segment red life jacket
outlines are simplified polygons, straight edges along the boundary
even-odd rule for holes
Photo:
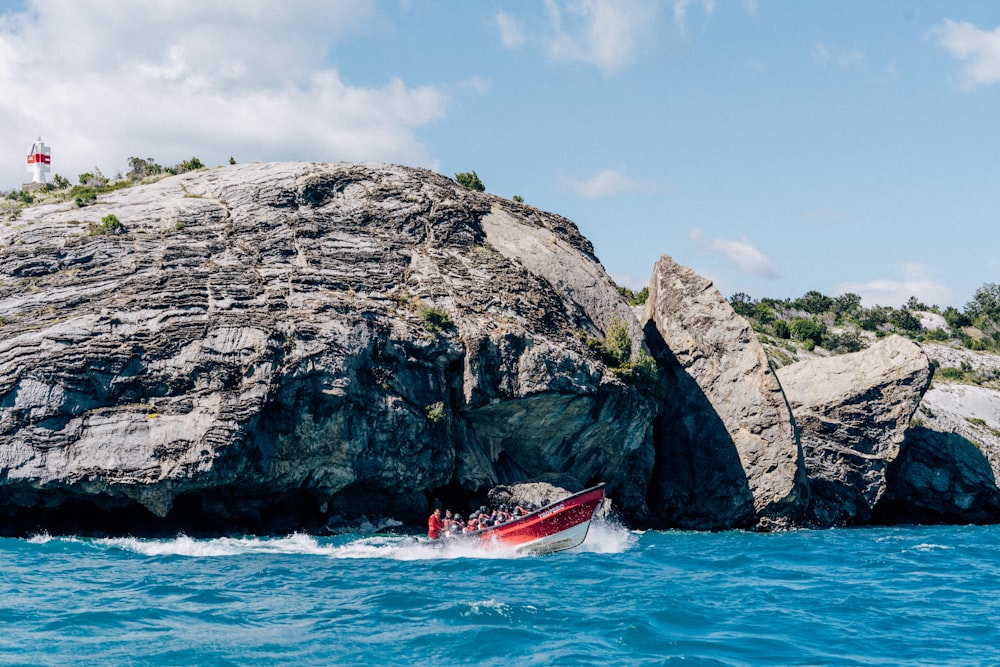
[[[440,517],[434,514],[431,514],[428,519],[428,538],[433,539],[437,539],[441,536],[441,532],[443,528],[443,523]]]

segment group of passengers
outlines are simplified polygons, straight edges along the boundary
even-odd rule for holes
[[[524,506],[518,504],[510,508],[504,504],[491,511],[484,505],[473,511],[467,519],[458,513],[453,514],[450,509],[445,509],[443,517],[441,508],[436,508],[428,519],[428,537],[434,539],[472,533],[489,527],[498,526],[537,510],[537,506],[529,503]]]

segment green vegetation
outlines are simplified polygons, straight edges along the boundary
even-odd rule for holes
[[[632,341],[626,323],[619,318],[615,318],[611,322],[608,327],[603,347],[606,353],[614,363],[614,367],[619,367],[630,361],[632,354]]]
[[[977,370],[973,369],[970,363],[966,361],[961,362],[959,367],[941,367],[937,360],[931,360],[935,370],[934,378],[965,384],[987,387],[993,389],[1000,389],[1000,369],[983,369]]]
[[[421,311],[425,329],[430,332],[435,334],[447,330],[454,329],[455,325],[451,320],[447,311],[437,307],[424,307]]]
[[[35,197],[30,192],[23,190],[18,191],[14,190],[7,194],[6,199],[23,205],[29,205],[35,202]]]
[[[962,311],[952,307],[942,309],[935,305],[928,305],[912,297],[900,308],[884,306],[862,307],[860,295],[849,293],[831,298],[817,291],[810,291],[798,298],[781,300],[769,298],[756,299],[742,292],[731,295],[729,302],[738,314],[748,319],[758,334],[795,342],[808,352],[818,347],[832,353],[854,352],[864,348],[864,338],[879,337],[895,333],[903,335],[920,342],[941,342],[952,341],[971,350],[1000,352],[1000,285],[988,283],[980,287]],[[919,312],[938,314],[945,321],[945,327],[928,330],[921,326]]]
[[[618,291],[626,300],[632,306],[642,305],[646,303],[649,293],[648,287],[643,287],[639,292],[635,292],[626,287],[618,287]]]
[[[458,184],[469,189],[477,191],[485,191],[485,186],[474,170],[471,172],[464,172],[455,174],[455,179]]]
[[[140,158],[132,156],[128,158],[129,170],[126,175],[127,181],[136,182],[152,177],[171,175],[175,175],[203,168],[204,164],[196,157],[181,162],[171,167],[165,167],[155,162],[154,158]]]
[[[656,360],[644,350],[640,350],[638,355],[632,356],[632,340],[628,332],[627,324],[619,318],[615,318],[609,323],[604,341],[591,336],[581,329],[576,335],[586,347],[598,353],[604,362],[619,376],[630,381],[655,386],[658,376]]]
[[[443,402],[439,401],[438,402],[425,406],[424,411],[427,421],[432,424],[438,423],[444,420],[446,415],[445,410],[445,406]]]
[[[11,219],[16,219],[24,207],[36,204],[72,201],[81,208],[96,204],[98,195],[128,187],[138,183],[203,168],[205,166],[196,156],[172,166],[166,167],[158,164],[151,158],[130,157],[128,161],[129,169],[124,177],[120,173],[113,179],[106,178],[99,168],[79,174],[77,185],[71,185],[70,179],[56,173],[48,187],[29,192],[16,190],[5,194],[0,211]]]
[[[128,158],[129,170],[126,175],[127,180],[134,182],[140,181],[149,176],[156,176],[164,173],[164,169],[151,158],[144,159],[132,156]]]
[[[89,233],[92,235],[118,235],[126,233],[127,230],[115,215],[111,214],[103,217],[100,226],[92,222],[89,226]]]

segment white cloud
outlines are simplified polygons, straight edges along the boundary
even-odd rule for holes
[[[550,26],[555,33],[548,43],[548,51],[551,58],[557,62],[578,63],[595,66],[607,75],[616,74],[631,65],[642,51],[655,46],[656,40],[655,25],[658,12],[658,5],[650,0],[576,0],[565,3],[565,8],[554,0],[547,0],[546,5]]]
[[[780,273],[774,263],[759,250],[756,246],[745,239],[741,240],[731,240],[718,238],[708,241],[703,239],[700,230],[695,229],[690,231],[689,236],[702,251],[713,256],[720,258],[747,276],[766,279],[776,279],[780,277]]]
[[[505,48],[513,50],[521,48],[524,44],[526,40],[524,29],[520,22],[515,19],[501,10],[496,17],[497,22],[500,32],[501,43]]]
[[[687,12],[690,5],[694,4],[694,0],[674,0],[674,22],[681,35],[686,35],[687,27]],[[715,0],[700,0],[699,4],[701,5],[706,14],[711,15],[714,11],[716,5]],[[756,7],[754,3],[751,10],[756,11]]]
[[[827,46],[823,43],[819,43],[814,46],[812,53],[813,60],[819,64],[825,66],[852,67],[861,66],[864,62],[864,53],[859,49],[853,49],[849,51],[835,52],[831,52]]]
[[[53,148],[53,171],[72,177],[97,165],[109,174],[125,167],[128,156],[152,157],[167,165],[196,155],[209,165],[221,162],[233,155],[238,159],[386,160],[428,164],[428,155],[414,131],[444,116],[448,95],[434,87],[410,87],[398,78],[370,88],[349,85],[326,60],[337,39],[369,28],[379,21],[372,1],[278,3],[259,1],[105,3],[97,0],[48,0],[31,4],[27,12],[0,18],[0,118],[2,155],[20,155],[39,133]],[[28,178],[19,161],[0,173],[2,188],[17,186]]]
[[[588,198],[602,198],[631,193],[651,194],[665,190],[650,183],[636,180],[618,171],[611,169],[605,169],[587,180],[580,180],[564,179],[570,188],[579,195]]]
[[[870,307],[875,305],[899,307],[905,304],[911,296],[928,304],[950,304],[954,296],[950,290],[930,277],[936,272],[930,267],[917,263],[904,263],[899,267],[900,279],[884,278],[876,279],[865,282],[849,282],[835,286],[835,294],[854,293],[861,296],[863,305]]]
[[[536,26],[535,34],[545,34],[542,38],[532,36],[521,23],[503,11],[498,12],[497,21],[502,45],[509,49],[517,49],[530,42],[543,44],[549,58],[554,62],[594,66],[607,76],[617,74],[631,66],[643,55],[660,49],[664,40],[670,38],[668,26],[660,15],[672,8],[676,34],[686,35],[689,12],[692,6],[700,7],[708,17],[715,11],[717,0],[581,0],[543,0],[548,26]],[[744,11],[751,17],[757,16],[758,0],[740,0]]]
[[[991,31],[980,29],[968,22],[957,22],[946,19],[933,32],[939,45],[943,48],[954,58],[962,62],[961,73],[961,83],[964,88],[971,89],[979,86],[995,84],[1000,80],[1000,26]]]

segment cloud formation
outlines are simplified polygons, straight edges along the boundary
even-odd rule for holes
[[[579,195],[588,198],[601,198],[630,193],[652,193],[658,190],[654,185],[635,180],[620,172],[612,169],[605,169],[588,179],[582,181],[567,179],[568,186]]]
[[[813,47],[812,56],[814,62],[824,66],[834,66],[846,68],[859,66],[864,63],[864,53],[859,49],[853,49],[848,51],[838,52],[831,52],[829,48],[823,43],[818,43]]]
[[[733,240],[717,238],[709,241],[703,239],[700,230],[695,229],[691,231],[689,235],[701,251],[723,260],[746,276],[765,279],[777,279],[781,277],[779,271],[772,261],[759,250],[756,246],[745,239],[739,240]]]
[[[995,84],[1000,80],[1000,26],[990,31],[980,29],[968,22],[958,22],[946,19],[932,31],[938,44],[954,58],[962,62],[960,77],[961,86],[966,89]]]
[[[369,88],[350,85],[326,61],[337,40],[379,21],[371,1],[275,3],[229,0],[207,3],[190,0],[113,4],[90,0],[49,0],[30,4],[26,12],[0,16],[0,128],[0,155],[20,155],[39,133],[53,148],[53,170],[72,177],[97,165],[110,174],[126,165],[128,156],[153,157],[168,164],[196,155],[209,164],[222,162],[235,152],[237,159],[394,160],[431,166],[426,149],[414,131],[444,116],[448,101],[446,94],[433,86],[412,87],[397,79]],[[28,173],[6,168],[0,172],[0,185],[17,187]]]
[[[674,0],[674,21],[676,26],[682,35],[686,35],[687,29],[687,14],[689,6],[694,3],[694,0]],[[714,11],[716,4],[715,0],[698,0],[707,15],[711,15]],[[752,6],[752,11],[756,12],[756,4],[747,6],[748,12]]]
[[[546,0],[546,8],[552,34],[547,41],[548,54],[555,62],[576,63],[595,66],[606,75],[616,74],[633,64],[640,53],[655,45],[656,35],[655,26],[659,11],[657,3],[647,0],[578,0],[561,4],[555,0]]]
[[[882,278],[863,282],[853,282],[843,283],[835,287],[835,293],[842,294],[850,292],[860,295],[864,306],[869,307],[876,305],[898,307],[903,306],[912,296],[928,304],[947,304],[953,301],[954,295],[950,290],[930,277],[934,272],[931,268],[919,263],[905,263],[899,267],[901,279]]]
[[[523,25],[515,18],[500,10],[495,18],[500,32],[501,43],[505,48],[515,50],[520,48],[526,43],[526,37]]]

